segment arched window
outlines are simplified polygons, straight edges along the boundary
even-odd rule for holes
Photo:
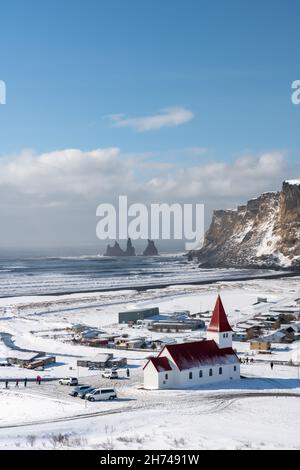
[[[202,378],[203,376],[203,372],[201,369],[199,372],[199,378]]]
[[[165,374],[165,380],[168,380],[168,374]]]
[[[213,376],[213,370],[211,369],[209,369],[209,376]]]
[[[219,369],[219,375],[222,375],[223,371],[221,366]]]
[[[190,380],[193,379],[193,374],[191,371],[189,374],[189,378]]]

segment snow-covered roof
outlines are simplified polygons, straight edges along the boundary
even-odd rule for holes
[[[81,358],[79,359],[88,362],[106,362],[113,357],[113,354],[109,353],[100,353],[93,357],[87,357]]]
[[[12,359],[17,359],[21,360],[30,361],[41,356],[41,354],[40,353],[30,352],[26,352],[15,350],[10,352],[8,356],[8,357]]]
[[[153,341],[156,342],[167,344],[172,344],[176,343],[176,340],[174,338],[166,337],[161,337],[163,338],[159,338]]]

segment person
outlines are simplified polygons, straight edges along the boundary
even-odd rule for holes
[[[14,386],[19,387],[19,380],[17,379],[16,381],[16,385]]]
[[[274,364],[272,361],[270,364],[271,370],[273,370]]]
[[[41,383],[41,378],[39,374],[36,379],[36,382],[39,386]]]
[[[130,376],[130,371],[128,367],[127,369],[127,378],[131,377]]]
[[[25,378],[24,381],[24,386],[26,389],[27,385],[27,378]]]
[[[5,386],[6,390],[8,387],[8,383],[9,383],[7,379],[5,382]]]

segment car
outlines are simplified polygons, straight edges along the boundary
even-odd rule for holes
[[[62,385],[74,386],[78,386],[78,379],[74,377],[69,377],[67,378],[63,378],[59,380],[59,384]]]
[[[113,400],[117,398],[116,390],[112,389],[106,389],[102,388],[100,389],[96,389],[92,392],[86,395],[86,399],[91,402],[106,400]]]
[[[102,376],[103,378],[114,379],[118,379],[118,374],[117,370],[113,369],[106,370],[102,372]]]
[[[83,390],[78,393],[78,397],[80,397],[82,399],[86,399],[86,395],[89,393],[92,393],[95,389],[94,387],[90,387],[87,389]]]
[[[91,388],[89,385],[81,385],[83,386],[78,386],[73,389],[69,394],[70,396],[77,397],[81,392],[85,392],[92,389]]]

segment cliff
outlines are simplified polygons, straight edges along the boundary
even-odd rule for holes
[[[250,200],[246,205],[241,205],[235,210],[218,210],[214,212],[210,227],[206,234],[203,248],[191,254],[197,256],[202,266],[235,267],[251,267],[296,268],[300,267],[300,180],[284,181],[281,191],[265,193],[255,199]]]

